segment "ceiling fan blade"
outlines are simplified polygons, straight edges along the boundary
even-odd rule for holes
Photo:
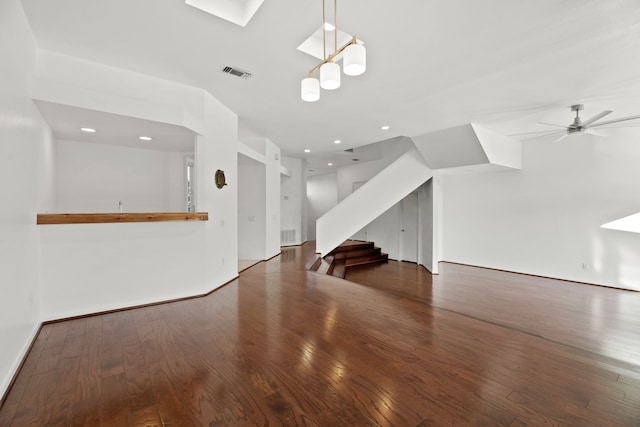
[[[622,122],[624,123],[609,125],[611,126],[602,127],[608,129],[627,128],[640,127],[640,123],[629,123],[629,124]],[[592,127],[588,128],[591,129]]]
[[[553,142],[559,142],[563,140],[568,137],[569,133],[566,133],[566,134],[562,136]]]
[[[592,129],[588,129],[584,131],[585,133],[601,137],[606,137],[609,136],[604,133],[597,131],[596,131]]]
[[[564,125],[552,124],[553,123],[537,122],[540,124],[551,126],[559,127],[563,128],[567,128],[568,127]]]
[[[602,122],[592,125],[591,127],[601,126],[621,122],[638,119],[640,119],[640,115],[634,115],[636,116],[632,116],[611,120]]]
[[[559,130],[557,131],[547,132],[543,134],[539,134],[528,137],[523,138],[520,140],[525,141],[544,138],[559,135],[564,134],[567,132],[564,130]]]
[[[564,130],[547,130],[545,131],[538,131],[522,133],[507,135],[513,137],[530,135],[541,134],[551,134],[560,132],[564,132]]]
[[[582,127],[585,128],[600,119],[613,112],[610,110],[605,110],[598,114],[585,121],[582,123]]]

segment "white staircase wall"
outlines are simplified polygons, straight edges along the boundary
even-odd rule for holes
[[[316,251],[324,256],[352,235],[397,203],[422,184],[433,176],[432,169],[428,166],[418,150],[414,148],[403,155],[316,221]]]
[[[471,125],[490,163],[495,166],[513,169],[521,169],[522,165],[522,156],[521,143],[509,137],[475,124]]]
[[[430,168],[436,170],[441,174],[481,172],[521,168],[521,146],[519,142],[500,134],[475,124],[466,124],[418,136],[412,138],[414,143]]]
[[[316,250],[324,256],[348,238],[359,232],[363,228],[433,176],[436,169],[438,175],[464,174],[480,172],[521,169],[522,159],[521,146],[519,142],[475,124],[467,124],[417,136],[412,138],[415,147],[402,156],[316,221]],[[431,225],[433,249],[431,256],[431,268],[436,270],[441,242],[439,227],[440,221],[434,217]],[[433,201],[431,208],[436,217],[441,208],[439,195]]]

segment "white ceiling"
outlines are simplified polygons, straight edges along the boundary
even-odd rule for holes
[[[402,0],[390,1],[338,0],[338,28],[367,41],[367,73],[358,77],[343,76],[343,86],[335,91],[322,91],[320,102],[308,104],[300,100],[300,81],[318,61],[296,49],[321,23],[321,0],[266,0],[244,28],[186,5],[183,0],[120,0],[98,1],[74,0],[22,0],[39,47],[204,88],[238,114],[241,123],[253,133],[263,135],[281,147],[286,155],[304,156],[303,149],[311,149],[310,167],[325,167],[332,153],[401,135],[412,136],[473,121],[507,135],[549,129],[536,122],[569,124],[573,117],[568,107],[576,103],[585,103],[584,118],[606,109],[615,110],[608,118],[640,114],[640,8],[637,0],[482,0]],[[236,78],[220,71],[225,64],[254,73],[251,79]],[[380,125],[391,125],[391,130],[381,131]],[[344,141],[337,147],[333,142],[336,138]]]

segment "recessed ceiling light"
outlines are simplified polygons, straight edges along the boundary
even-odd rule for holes
[[[329,162],[331,163],[326,164],[329,166],[333,166],[333,163]]]
[[[88,128],[84,127],[80,129],[82,130],[82,131],[90,133],[95,133],[96,131],[96,130],[92,128]]]
[[[391,128],[387,125],[383,125],[382,127],[381,125],[381,130],[388,130]]]
[[[309,153],[312,151],[309,149],[305,149],[304,151],[305,153]]]
[[[325,21],[324,26],[325,31],[331,31],[335,30],[335,26],[329,23],[330,22],[326,22]]]
[[[140,136],[139,139],[145,141],[151,141],[152,139],[151,137],[145,136]]]
[[[341,140],[334,140],[334,144],[340,144],[341,142]]]

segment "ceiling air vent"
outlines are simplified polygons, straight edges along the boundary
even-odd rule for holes
[[[228,66],[225,66],[222,70],[222,72],[229,74],[246,79],[249,79],[253,74],[239,69]]]

